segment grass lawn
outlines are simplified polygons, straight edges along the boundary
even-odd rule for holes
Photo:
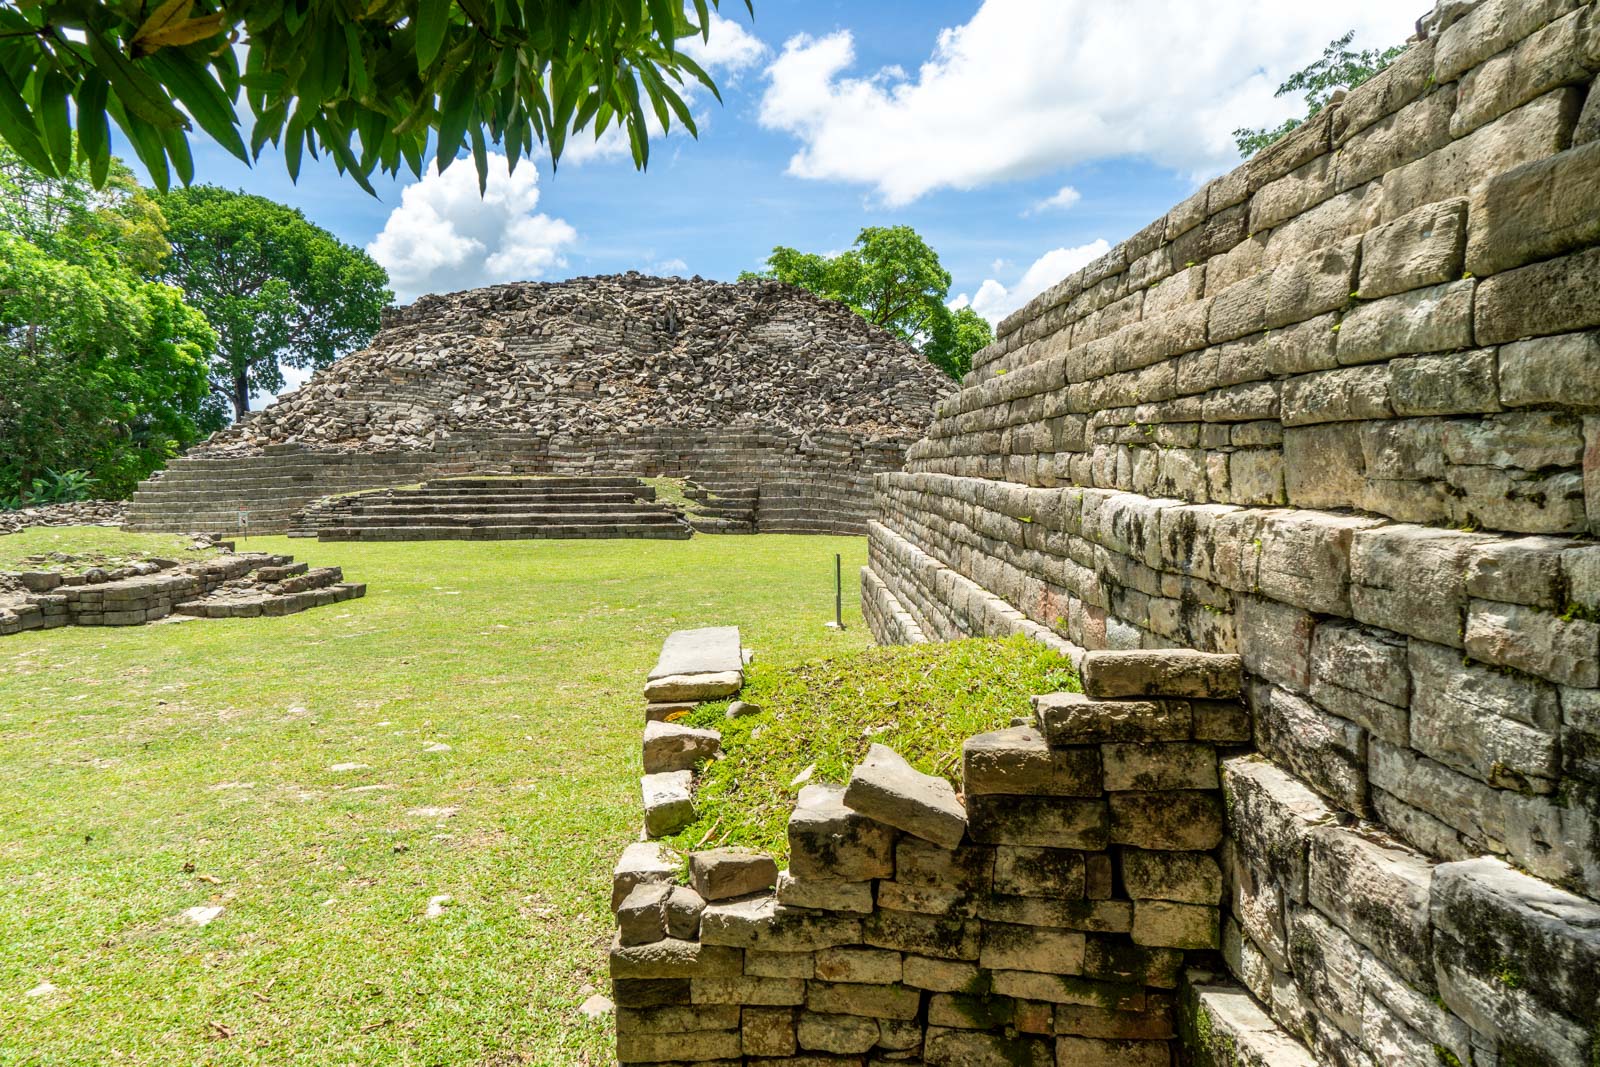
[[[611,1025],[578,1014],[586,985],[604,991],[610,866],[637,829],[642,680],[670,629],[736,622],[762,662],[792,662],[866,647],[853,578],[845,593],[847,632],[830,632],[834,551],[844,552],[847,577],[865,560],[864,538],[769,536],[637,541],[371,544],[252,539],[240,548],[290,552],[371,584],[367,598],[290,617],[23,634],[0,641],[0,1064],[596,1065],[610,1062]],[[182,917],[188,908],[224,907],[206,926]]]
[[[183,562],[199,560],[217,554],[212,548],[197,549],[191,537],[153,533],[126,533],[105,527],[36,527],[0,537],[0,570],[11,571],[55,570],[64,573],[78,573],[94,567],[114,568],[135,559],[159,556]],[[52,560],[53,554],[73,557],[71,562]]]

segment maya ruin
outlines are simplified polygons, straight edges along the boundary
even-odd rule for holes
[[[17,874],[0,969],[20,1006],[0,1018],[0,1063],[372,1063],[658,1067],[1600,1067],[1600,4],[1593,0],[1440,0],[1395,50],[1321,108],[1023,303],[1020,293],[953,379],[932,356],[958,319],[878,326],[838,279],[780,280],[787,247],[738,283],[628,272],[478,286],[385,308],[371,340],[171,459],[119,501],[0,510],[0,725],[12,738],[17,842],[0,847],[0,871]],[[804,23],[763,73],[762,135],[802,136],[773,115],[786,64],[853,41]],[[914,83],[899,67],[840,83],[850,116]],[[450,3],[440,48],[485,48],[474,5]],[[933,310],[986,327],[945,270]],[[970,39],[947,28],[924,80],[956,66]],[[812,273],[868,256],[869,227],[849,250],[809,256]],[[401,28],[410,49],[437,28],[421,10]],[[982,243],[996,216],[972,212],[961,239]],[[1018,201],[1020,227],[1045,226],[1046,203]],[[794,182],[828,162],[815,150],[788,163]]]

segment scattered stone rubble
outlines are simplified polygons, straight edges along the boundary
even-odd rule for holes
[[[345,582],[340,567],[311,568],[290,556],[261,553],[233,553],[230,549],[220,555],[189,564],[157,557],[110,569],[93,567],[76,574],[54,569],[0,573],[0,636],[64,626],[131,626],[178,616],[209,618],[242,618],[285,615],[365,596],[365,584]]]
[[[915,351],[843,307],[779,282],[723,283],[629,274],[546,283],[520,283],[445,295],[430,295],[388,314],[384,328],[370,346],[317,373],[306,385],[212,438],[203,451],[213,457],[257,452],[268,445],[290,442],[366,450],[423,448],[460,432],[557,435],[619,434],[645,425],[764,426],[802,434],[829,427],[877,437],[920,430],[949,382]]]
[[[97,500],[46,505],[10,511],[0,510],[0,535],[14,533],[34,527],[99,526],[120,527],[125,520],[128,506],[126,501],[105,501]]]
[[[1081,659],[1087,692],[1039,696],[1030,720],[965,742],[962,796],[944,779],[919,773],[884,746],[874,745],[844,787],[815,784],[804,787],[789,821],[790,867],[750,850],[721,848],[690,853],[686,886],[681,858],[651,841],[629,846],[614,871],[613,902],[618,931],[609,957],[617,1015],[617,1057],[623,1064],[838,1065],[924,1063],[934,1067],[1023,1064],[1041,1067],[1169,1067],[1177,1050],[1180,997],[1207,1013],[1206,1050],[1240,1024],[1202,966],[1222,945],[1224,813],[1218,760],[1249,743],[1250,719],[1241,702],[1238,657],[1180,652],[1090,653]],[[735,674],[736,629],[673,634],[651,682]],[[686,806],[674,828],[693,818],[685,747],[660,748],[667,723],[647,715],[646,773],[680,775]],[[698,758],[717,757],[714,731],[695,731]],[[704,694],[728,695],[721,677]]]

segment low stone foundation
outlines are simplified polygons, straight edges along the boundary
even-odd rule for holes
[[[1081,660],[1085,692],[1037,696],[1032,718],[1004,731],[969,738],[964,747],[963,798],[943,779],[921,774],[876,744],[845,786],[807,785],[789,821],[790,867],[746,849],[691,852],[686,885],[682,860],[654,842],[630,846],[615,871],[613,898],[619,930],[611,955],[621,1063],[839,1065],[893,1063],[1165,1067],[1174,1062],[1178,987],[1189,961],[1211,959],[1221,943],[1223,806],[1218,757],[1249,739],[1237,657],[1181,652],[1091,653]],[[650,776],[680,774],[686,803],[695,762],[717,755],[716,734],[652,720],[646,734],[647,798]]]

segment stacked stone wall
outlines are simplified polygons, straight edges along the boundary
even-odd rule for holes
[[[1222,1011],[1242,1034],[1265,1019],[1321,1064],[1589,1064],[1600,1051],[1600,907],[1600,446],[1600,9],[1574,1],[1443,3],[1395,66],[1011,317],[900,472],[880,476],[863,606],[879,638],[899,641],[1020,632],[1087,649],[1186,647],[1241,655],[1258,759],[1229,764],[1227,968],[1253,998]]]
[[[238,531],[244,511],[250,533],[287,533],[297,510],[328,494],[415,483],[433,477],[491,472],[572,475],[621,475],[687,477],[714,491],[757,488],[756,523],[761,532],[863,533],[871,514],[873,475],[901,467],[906,441],[892,438],[872,439],[840,431],[820,431],[802,436],[779,430],[742,429],[706,430],[682,427],[642,427],[636,430],[582,438],[458,435],[425,449],[379,451],[309,448],[293,444],[268,446],[258,454],[180,459],[138,489],[128,513],[128,529],[160,531]]]

